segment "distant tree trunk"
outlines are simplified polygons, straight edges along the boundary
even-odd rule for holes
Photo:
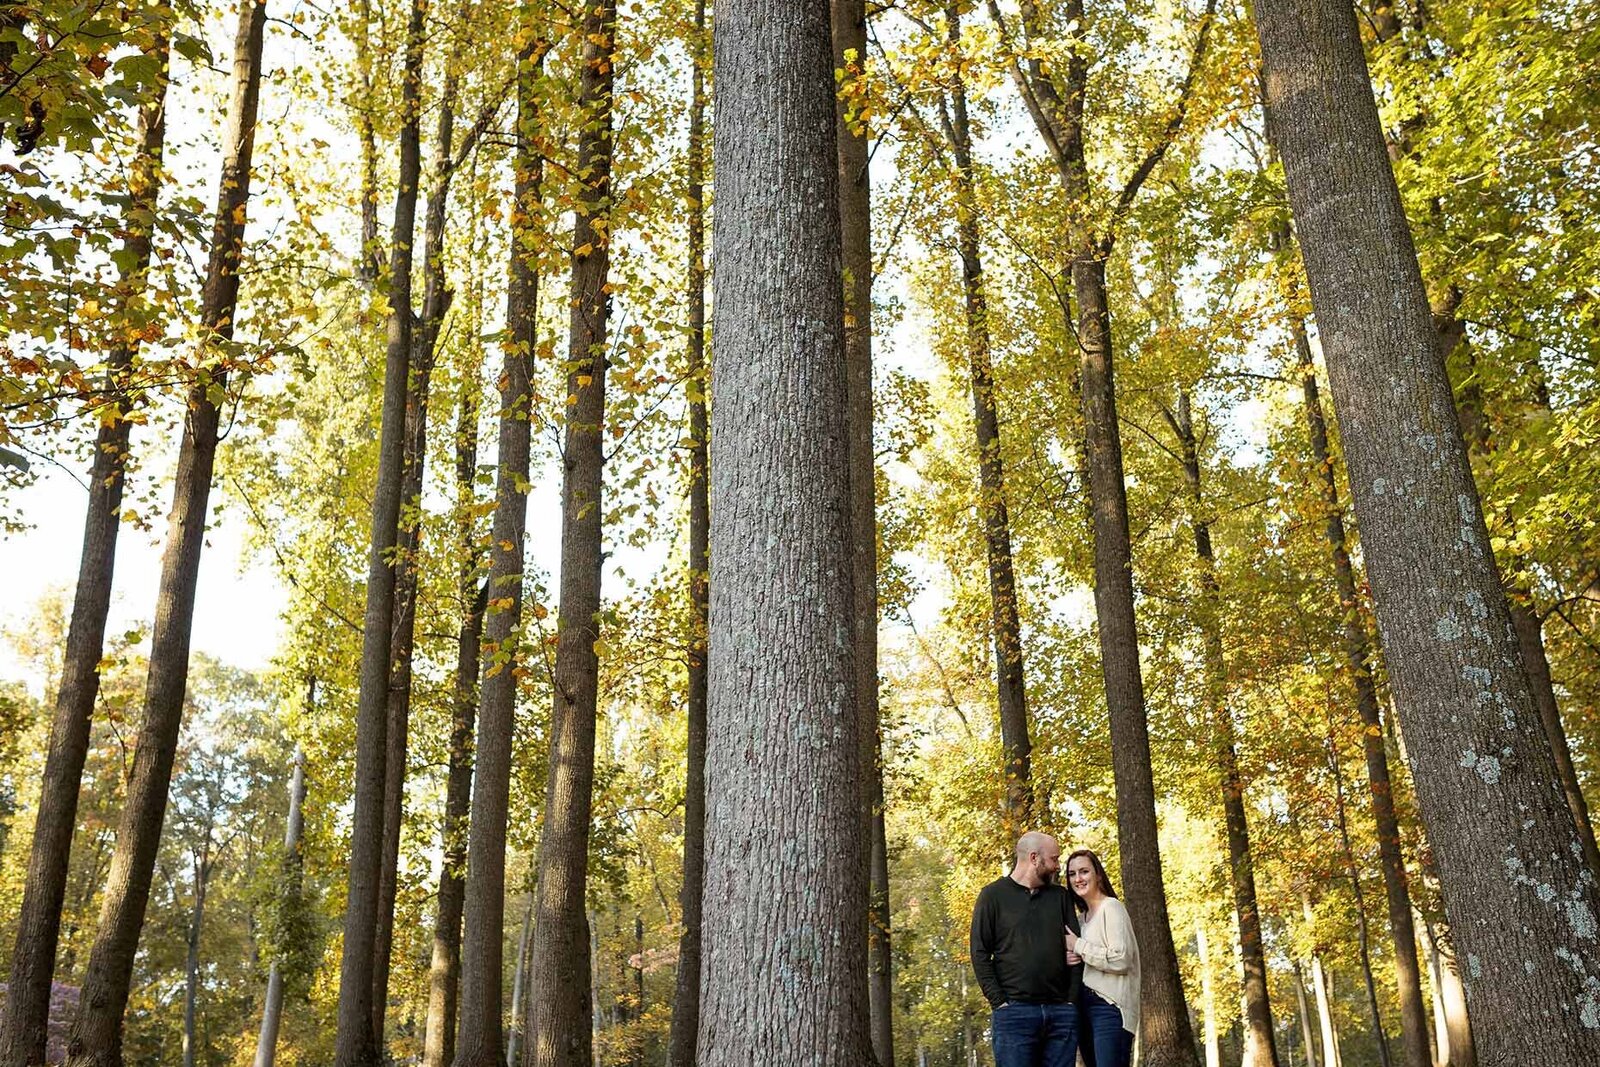
[[[511,1022],[507,1043],[506,1067],[518,1067],[519,1041],[523,1032],[523,1001],[527,972],[527,957],[530,941],[535,897],[530,893],[524,912],[518,944],[518,952],[513,973],[511,1008],[510,1014]]]
[[[136,352],[162,174],[166,120],[165,110],[170,34],[165,23],[147,53],[158,60],[157,78],[139,112],[139,144],[132,168],[123,223],[125,264],[115,290],[120,337],[107,355],[106,406],[97,432],[90,474],[80,567],[38,802],[5,1004],[0,1017],[0,1067],[21,1067],[44,1062],[50,995],[83,769],[87,755],[111,595],[131,427],[127,389]]]
[[[1313,358],[1302,320],[1297,317],[1291,321],[1312,459],[1325,509],[1324,535],[1330,552],[1342,616],[1342,645],[1360,716],[1369,789],[1384,882],[1402,1025],[1402,1040],[1407,1067],[1429,1067],[1426,1016],[1421,995],[1421,983],[1407,874],[1401,847],[1401,836],[1395,808],[1381,711],[1373,675],[1375,658],[1363,619],[1334,466]]]
[[[183,1041],[182,1046],[183,1067],[195,1067],[197,1034],[196,1029],[199,987],[200,951],[208,884],[212,869],[211,840],[211,827],[207,826],[205,842],[193,858],[194,897],[187,933],[186,946]]]
[[[457,593],[464,610],[459,630],[446,790],[446,805],[441,831],[442,860],[430,971],[428,1013],[426,1018],[423,1062],[426,1067],[448,1067],[453,1061],[461,958],[461,924],[464,905],[468,823],[470,814],[473,764],[472,740],[477,710],[479,670],[487,588],[479,579],[482,553],[477,546],[472,510],[475,504],[474,482],[477,464],[478,380],[463,380],[456,436],[457,517],[456,546],[459,563]]]
[[[984,529],[991,601],[993,643],[1006,794],[1007,847],[1033,825],[1033,786],[1031,774],[1031,743],[1026,701],[1020,620],[1017,600],[997,401],[995,397],[988,318],[983,276],[970,125],[964,81],[957,75],[951,87],[947,135],[955,161],[957,237],[961,266],[979,476],[979,509]],[[952,47],[960,47],[960,5],[945,5],[947,38]]]
[[[398,880],[398,864],[405,788],[422,520],[422,492],[425,470],[429,392],[437,354],[437,341],[453,295],[446,282],[443,254],[454,141],[454,112],[459,79],[453,70],[447,73],[437,106],[438,118],[431,170],[431,182],[424,217],[423,262],[424,292],[421,312],[414,323],[407,390],[401,484],[402,511],[397,532],[395,608],[386,709],[386,743],[383,838],[373,962],[373,1029],[376,1042],[383,1048]]]
[[[515,728],[516,672],[519,654],[531,425],[531,373],[537,350],[538,256],[540,241],[542,158],[534,142],[539,128],[538,84],[548,43],[540,37],[545,27],[534,19],[534,5],[524,4],[519,13],[520,30],[528,38],[517,58],[517,120],[504,356],[500,388],[497,496],[492,524],[482,679],[474,755],[476,767],[472,790],[462,947],[460,1017],[454,1062],[457,1067],[500,1067],[504,1061],[502,1011],[506,826]]]
[[[1441,967],[1431,930],[1424,919],[1422,922],[1423,936],[1422,944],[1430,978],[1434,1031],[1434,1053],[1433,1062],[1436,1067],[1449,1067],[1451,1060],[1449,1024],[1443,995]]]
[[[693,33],[688,156],[689,253],[687,290],[689,325],[687,348],[690,456],[689,475],[689,559],[690,642],[688,662],[683,872],[680,900],[683,928],[680,939],[667,1058],[668,1067],[695,1067],[699,1011],[705,846],[706,648],[709,561],[708,557],[709,521],[707,454],[709,429],[706,406],[709,382],[705,364],[705,207],[704,198],[707,32],[705,0],[695,0]]]
[[[716,354],[713,364],[717,427],[711,453],[712,526],[708,708],[705,956],[698,1046],[704,1067],[817,1064],[864,1067],[873,1063],[867,1002],[867,849],[856,673],[848,404],[832,59],[828,7],[775,0],[724,0],[717,12],[714,80],[719,94],[714,143],[719,205],[714,220]],[[752,878],[747,865],[752,848],[769,857],[763,877]]]
[[[1313,985],[1320,1023],[1323,1052],[1324,1067],[1342,1067],[1342,1057],[1335,1024],[1331,1010],[1331,981],[1320,958],[1314,956],[1312,960]]]
[[[1227,671],[1222,630],[1222,597],[1206,504],[1203,494],[1198,442],[1187,388],[1180,387],[1175,411],[1166,415],[1178,439],[1191,504],[1191,530],[1200,572],[1201,632],[1203,641],[1206,699],[1220,773],[1231,877],[1243,974],[1244,1021],[1246,1026],[1246,1058],[1251,1067],[1278,1067],[1275,1032],[1267,981],[1267,972],[1244,795],[1244,785],[1238,764],[1235,727],[1227,701]]]
[[[592,1060],[589,942],[585,906],[598,696],[598,639],[603,553],[603,438],[608,344],[612,119],[616,16],[616,0],[588,0],[583,9],[579,105],[584,118],[580,135],[577,173],[581,181],[573,236],[570,331],[563,483],[559,621],[553,680],[554,697],[544,824],[538,847],[535,920],[530,960],[530,995],[524,1061],[527,1067],[586,1067]]]
[[[1472,1025],[1468,1014],[1465,989],[1461,979],[1460,967],[1447,924],[1424,921],[1423,928],[1436,964],[1450,1052],[1449,1061],[1451,1067],[1477,1067],[1477,1057]],[[1432,880],[1436,875],[1430,866],[1424,865],[1424,876]]]
[[[1205,1067],[1220,1067],[1220,1046],[1214,987],[1211,969],[1209,946],[1204,923],[1200,921],[1195,927],[1198,960],[1202,990],[1203,1047]]]
[[[845,281],[845,338],[856,627],[857,710],[860,716],[866,789],[863,816],[867,822],[869,898],[868,941],[868,1001],[874,1054],[880,1067],[893,1067],[891,925],[879,714],[876,476],[874,445],[872,284],[873,276],[868,132],[859,95],[867,53],[867,10],[865,0],[833,0],[831,10],[835,65],[842,75],[842,93],[836,104],[843,274]]]
[[[1316,1039],[1313,1028],[1300,962],[1296,959],[1293,963],[1293,975],[1300,1026],[1301,1042],[1305,1053],[1307,1067],[1317,1067]]]
[[[1580,1020],[1600,1016],[1600,994],[1582,976],[1600,973],[1600,947],[1590,918],[1600,911],[1600,888],[1585,861],[1544,730],[1528,728],[1537,714],[1505,603],[1408,227],[1388,159],[1353,10],[1330,0],[1266,0],[1255,8],[1265,67],[1269,119],[1282,157],[1339,415],[1383,644],[1414,768],[1420,805],[1438,863],[1453,931],[1469,960],[1468,993],[1487,1061],[1510,1061],[1520,1056],[1527,1019],[1548,1018],[1540,1033],[1540,1057],[1550,1067],[1593,1063],[1600,1050],[1600,1032]],[[1482,878],[1484,864],[1493,862],[1516,877]]]
[[[1329,766],[1335,785],[1335,811],[1347,876],[1350,882],[1355,909],[1356,944],[1366,991],[1372,1029],[1383,1067],[1390,1067],[1391,1059],[1372,970],[1365,895],[1350,836],[1346,811],[1341,761],[1342,757],[1336,746],[1332,723],[1330,718],[1327,746]]]
[[[196,586],[219,430],[221,393],[226,388],[227,366],[213,363],[233,334],[254,141],[266,13],[262,2],[243,5],[235,41],[232,94],[223,142],[223,165],[209,259],[201,300],[204,364],[189,392],[151,641],[145,705],[96,934],[68,1047],[69,1062],[76,1067],[121,1067],[122,1026],[163,823],[184,704]]]
[[[374,122],[372,117],[373,89],[370,29],[374,23],[370,0],[359,0],[354,44],[362,98],[354,116],[361,153],[361,248],[357,263],[357,276],[369,286],[376,281],[384,266],[384,253],[379,241],[377,151]]]
[[[274,960],[270,967],[254,1067],[274,1067],[284,999],[284,978],[279,961]],[[297,877],[300,863],[300,841],[303,831],[303,807],[306,794],[305,773],[305,758],[303,749],[297,744],[295,749],[290,789],[290,800],[283,848]],[[307,687],[307,710],[314,706],[316,679],[310,678]]]
[[[381,1038],[374,1026],[374,976],[382,875],[388,750],[389,688],[394,631],[400,508],[403,494],[407,395],[413,339],[412,250],[421,166],[420,127],[426,0],[412,0],[407,30],[402,88],[399,166],[392,237],[387,276],[389,312],[377,476],[371,512],[370,547],[356,726],[356,766],[335,1052],[335,1067],[374,1067],[383,1060]]]

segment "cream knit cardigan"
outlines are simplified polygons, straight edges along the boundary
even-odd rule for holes
[[[1124,1029],[1137,1035],[1139,1028],[1140,1006],[1140,965],[1138,945],[1128,913],[1121,900],[1108,896],[1084,927],[1077,943],[1077,952],[1085,961],[1083,984],[1120,1008]]]

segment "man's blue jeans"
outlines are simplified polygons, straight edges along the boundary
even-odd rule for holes
[[[1033,1004],[1009,1003],[993,1011],[991,1030],[996,1067],[1074,1067],[1078,1047],[1078,1009],[1073,1003]]]
[[[1135,1035],[1124,1028],[1121,1010],[1113,1003],[1102,998],[1089,989],[1084,989],[1082,1003],[1084,1011],[1082,1040],[1085,1063],[1090,1067],[1130,1067]]]

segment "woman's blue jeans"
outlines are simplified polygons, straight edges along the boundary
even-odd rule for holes
[[[1088,1067],[1130,1067],[1135,1035],[1123,1027],[1122,1013],[1116,1005],[1085,988],[1083,995],[1083,1057]]]
[[[991,1032],[996,1067],[1073,1067],[1078,1049],[1078,1010],[1075,1004],[1031,1004],[1009,1003],[992,1013]]]

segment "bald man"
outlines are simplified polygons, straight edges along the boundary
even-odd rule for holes
[[[993,1008],[991,1031],[996,1067],[1070,1067],[1075,1062],[1078,1044],[1078,1003],[1083,971],[1081,958],[1066,951],[1065,932],[1079,933],[1078,919],[1068,891],[1057,883],[1061,850],[1054,837],[1032,830],[1017,840],[1015,862],[1009,874],[984,887],[978,896],[972,919],[970,953],[980,987]]]

